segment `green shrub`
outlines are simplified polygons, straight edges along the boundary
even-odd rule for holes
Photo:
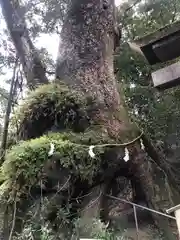
[[[104,151],[99,148],[95,158],[91,158],[88,153],[89,149],[89,146],[76,143],[74,143],[66,139],[62,139],[62,135],[57,133],[49,136],[43,136],[39,138],[21,142],[13,147],[6,155],[5,160],[1,168],[1,175],[4,181],[12,182],[11,191],[19,191],[20,188],[20,193],[27,193],[32,186],[36,186],[41,178],[40,174],[45,163],[48,159],[48,153],[50,149],[50,144],[54,144],[55,150],[59,155],[59,160],[61,165],[69,170],[72,175],[79,177],[79,175],[81,179],[86,179],[90,182],[99,169],[101,161],[100,154]]]
[[[14,117],[18,123],[20,130],[20,139],[28,139],[43,136],[44,132],[49,130],[53,126],[54,122],[60,130],[67,129],[71,129],[75,132],[81,132],[90,126],[91,121],[90,119],[91,113],[93,110],[93,100],[89,97],[85,97],[78,92],[70,90],[68,87],[62,84],[50,84],[46,85],[42,85],[34,91],[30,92],[25,101],[24,101]]]

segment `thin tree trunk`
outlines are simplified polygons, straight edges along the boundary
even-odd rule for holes
[[[48,81],[46,75],[46,70],[41,61],[40,57],[31,40],[28,31],[25,21],[23,13],[18,0],[2,0],[0,1],[3,13],[5,19],[12,39],[18,55],[22,64],[25,75],[27,79],[27,83],[29,88],[35,88],[37,85],[42,84],[48,83]]]
[[[6,149],[8,133],[9,123],[11,111],[15,89],[14,90],[16,78],[16,72],[18,64],[18,60],[16,59],[15,65],[14,67],[12,79],[11,81],[11,85],[9,93],[8,102],[5,116],[2,137],[0,157],[0,166],[4,160],[4,157]]]
[[[123,102],[123,96],[119,94],[114,73],[113,60],[114,38],[114,0],[74,0],[69,6],[68,12],[62,29],[56,73],[57,78],[62,80],[71,87],[77,89],[82,93],[92,96],[96,101],[98,108],[93,120],[101,127],[102,133],[108,133],[110,137],[114,138],[120,143],[130,141],[137,136],[137,129],[130,121]],[[164,211],[169,206],[173,205],[171,192],[166,174],[152,160],[145,151],[141,149],[140,141],[136,141],[128,146],[131,164],[130,169],[139,181],[145,194],[148,205],[157,210]],[[159,218],[158,215],[152,215],[163,231],[165,229],[166,239],[174,239],[170,229],[168,220],[163,218]],[[124,155],[120,157],[123,159]]]

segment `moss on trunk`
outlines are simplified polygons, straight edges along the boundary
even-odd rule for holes
[[[110,137],[120,143],[132,140],[137,136],[138,132],[136,127],[131,121],[127,114],[123,101],[123,97],[119,94],[114,74],[113,61],[113,55],[114,27],[115,23],[114,14],[114,1],[109,0],[104,8],[104,1],[98,0],[95,5],[93,0],[82,1],[76,0],[69,6],[69,10],[63,26],[61,37],[61,42],[59,48],[59,55],[57,69],[57,79],[63,79],[68,86],[75,88],[83,93],[87,93],[93,97],[99,105],[99,110],[98,114],[93,116],[93,119],[97,120]],[[145,150],[140,149],[142,148],[139,140],[127,147],[130,154],[130,162],[129,166],[133,174],[135,174],[139,181],[146,197],[147,203],[152,206],[157,210],[165,210],[166,207],[170,207],[173,203],[171,194],[168,190],[164,192],[164,185],[170,189],[169,183],[164,175],[163,171],[156,172],[157,167],[155,162],[150,163],[152,167],[149,168],[149,162],[151,160]],[[162,228],[171,233],[168,221]],[[163,220],[157,218],[159,226]],[[124,153],[120,152],[121,160],[124,156]],[[161,195],[161,199],[156,197]],[[166,239],[171,239],[168,235]],[[161,183],[159,178],[162,178]]]

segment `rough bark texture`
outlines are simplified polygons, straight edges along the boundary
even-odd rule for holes
[[[48,81],[45,74],[46,70],[42,63],[38,53],[33,44],[30,38],[29,33],[27,28],[22,10],[19,4],[18,0],[1,0],[1,5],[3,12],[4,17],[5,19],[12,39],[18,55],[21,61],[27,81],[29,88],[35,88],[37,85],[42,84],[48,83]]]
[[[75,0],[69,7],[68,12],[61,35],[61,40],[59,48],[59,52],[56,75],[57,75],[57,79],[62,79],[69,85],[73,87],[78,88],[86,94],[90,95],[96,100],[99,105],[99,111],[95,117],[99,124],[103,124],[104,131],[108,131],[111,136],[118,138],[121,131],[121,141],[124,136],[124,141],[128,139],[130,126],[126,112],[123,107],[123,102],[118,93],[114,73],[113,62],[114,40],[114,5],[113,0],[105,1],[100,1],[88,0],[84,1],[80,0]]]
[[[124,142],[133,138],[137,133],[133,124],[131,124],[124,108],[122,98],[119,94],[117,89],[113,66],[113,53],[114,23],[114,0],[107,1],[99,0],[74,0],[69,7],[67,16],[62,30],[56,74],[58,79],[62,79],[70,86],[78,89],[86,94],[90,95],[95,99],[98,104],[99,110],[98,114],[95,114],[94,118],[101,127],[102,125],[102,131],[108,132],[109,136],[115,138],[120,142]],[[169,206],[173,205],[171,192],[169,186],[168,180],[163,170],[159,168],[155,162],[151,162],[152,160],[145,151],[141,149],[139,140],[132,144],[128,148],[130,152],[131,160],[130,168],[133,174],[136,175],[145,194],[148,205],[157,210],[164,211]],[[161,229],[165,230],[167,239],[173,239],[169,225],[168,220],[157,216],[153,215]]]

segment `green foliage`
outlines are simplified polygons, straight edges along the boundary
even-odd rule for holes
[[[101,160],[105,150],[97,146],[95,150],[96,154],[96,158],[91,158],[89,154],[89,146],[92,145],[114,142],[109,139],[109,135],[100,130],[98,125],[93,125],[91,119],[91,115],[94,103],[91,98],[85,97],[74,91],[70,91],[69,88],[62,84],[50,84],[41,86],[34,91],[30,92],[28,96],[17,111],[15,118],[18,121],[20,129],[20,138],[27,141],[21,141],[17,144],[11,147],[7,152],[4,163],[1,168],[1,177],[2,186],[8,194],[9,200],[23,196],[27,196],[32,188],[38,188],[40,182],[43,178],[43,172],[44,168],[52,159],[47,157],[52,143],[55,147],[55,153],[58,153],[59,168],[67,169],[68,173],[76,178],[80,178],[91,183],[96,175],[101,172]],[[56,121],[56,133],[51,132],[51,128]]]
[[[125,238],[118,237],[110,230],[108,230],[104,223],[102,223],[100,219],[95,219],[97,218],[90,219],[80,218],[78,219],[77,219],[74,225],[75,225],[75,231],[78,236],[79,234],[79,238],[78,239],[83,236],[85,236],[89,238],[99,239],[106,240],[112,240],[121,239],[123,240]]]
[[[103,132],[101,132],[99,127],[95,127],[94,125],[94,127],[87,129],[82,133],[76,133],[69,131],[61,132],[63,133],[59,134],[49,133],[48,136],[54,139],[59,139],[59,137],[63,140],[69,140],[74,143],[82,144],[87,145],[93,145],[104,144],[117,143],[112,139],[110,139],[108,135]]]
[[[64,19],[67,6],[67,4],[71,2],[68,0],[50,0],[52,1],[46,0],[35,0],[36,3],[32,3],[30,0],[25,2],[24,8],[26,11],[26,16],[28,20],[29,20],[32,27],[32,29],[35,33],[39,32],[52,33],[57,32],[57,28],[61,25]]]
[[[1,168],[2,176],[4,176],[4,180],[12,183],[11,189],[11,193],[18,191],[18,195],[27,194],[28,190],[32,187],[38,186],[39,182],[41,179],[42,175],[41,175],[44,164],[48,161],[48,153],[50,149],[50,143],[54,144],[55,150],[59,155],[59,161],[61,166],[67,168],[71,174],[84,180],[92,181],[93,177],[97,172],[101,163],[100,158],[101,149],[98,149],[98,153],[96,154],[96,158],[91,158],[88,153],[89,147],[86,145],[84,145],[73,143],[68,140],[63,140],[61,135],[56,134],[51,136],[45,136],[20,143],[12,148],[7,154],[4,162]]]
[[[46,131],[50,131],[51,127],[55,124],[61,130],[66,129],[71,129],[75,132],[81,132],[85,130],[90,124],[90,116],[93,106],[93,101],[89,98],[85,98],[79,93],[71,90],[66,86],[62,84],[47,84],[49,85],[44,85],[38,88],[34,91],[29,93],[28,97],[26,99],[23,103],[16,116],[19,121],[20,132],[21,138],[26,139],[42,136]]]
[[[120,55],[115,60],[115,64],[120,70],[118,74],[118,78],[120,82],[123,82],[124,86],[124,92],[126,96],[126,102],[128,105],[132,114],[136,116],[138,123],[151,138],[158,140],[167,141],[169,136],[173,133],[179,134],[179,108],[180,104],[179,100],[180,92],[179,88],[173,89],[160,93],[153,88],[151,73],[154,70],[170,63],[160,64],[162,65],[151,66],[138,54],[129,49],[127,45],[127,41],[131,42],[135,39],[155,31],[161,27],[171,23],[171,22],[179,19],[180,15],[180,10],[178,2],[175,0],[165,0],[161,1],[157,0],[153,1],[149,0],[144,2],[140,1],[126,14],[123,20],[123,34]],[[131,5],[130,2],[125,4]]]
[[[73,222],[74,229],[71,232],[69,228],[63,229],[57,234],[57,231],[53,232],[49,224],[42,225],[39,229],[36,225],[32,223],[28,225],[26,225],[22,233],[15,238],[15,240],[29,240],[33,234],[34,238],[34,239],[47,240],[62,240],[66,238],[66,239],[73,240],[77,240],[81,237],[81,233],[79,232],[80,224],[80,219],[78,219]],[[93,219],[93,221],[87,225],[83,225],[85,229],[85,230],[89,231],[90,229],[90,236],[88,237],[91,237],[95,239],[110,240],[123,240],[128,239],[123,236],[120,235],[123,233],[118,233],[118,235],[116,235],[111,231],[107,230],[105,226],[101,221],[97,219]],[[61,225],[65,224],[64,220],[60,225],[62,227]],[[62,213],[66,215],[68,212],[66,213]]]
[[[48,225],[44,226],[39,230],[39,228],[38,230],[36,225],[35,227],[33,223],[30,224],[25,226],[21,234],[17,234],[17,236],[12,239],[17,240],[28,240],[32,238],[32,235],[34,240],[35,238],[33,237],[36,237],[37,240],[37,236],[35,235],[38,235],[38,239],[41,240],[54,240],[54,233],[53,235],[51,228],[50,230]]]

